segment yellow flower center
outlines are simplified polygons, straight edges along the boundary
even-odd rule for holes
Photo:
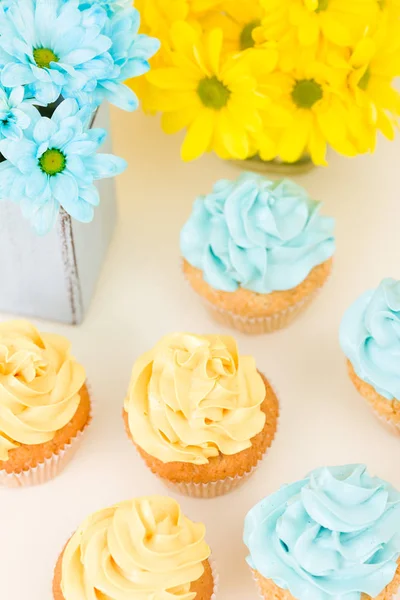
[[[292,91],[292,98],[297,107],[305,109],[311,109],[317,102],[323,98],[323,91],[321,85],[313,79],[305,79],[303,80],[298,80],[295,84]]]
[[[329,0],[319,0],[318,2],[318,6],[316,10],[317,13],[323,11],[324,11],[328,8]]]
[[[240,46],[241,50],[246,50],[246,49],[254,47],[253,31],[262,24],[260,20],[254,20],[245,25],[240,35]]]
[[[65,170],[66,164],[66,158],[64,154],[58,149],[53,148],[45,151],[39,159],[39,165],[43,172],[50,176],[53,176],[60,173]]]
[[[50,62],[59,62],[59,58],[55,55],[53,51],[47,48],[37,48],[33,50],[33,56],[37,66],[40,68],[50,68]]]
[[[197,92],[204,106],[208,108],[212,108],[216,110],[222,109],[228,102],[231,92],[215,75],[211,77],[207,77],[201,80],[198,85]]]
[[[358,84],[359,88],[360,88],[365,91],[367,88],[369,84],[371,76],[371,72],[369,66],[361,78]]]

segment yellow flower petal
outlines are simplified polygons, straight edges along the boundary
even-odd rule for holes
[[[206,39],[206,49],[208,56],[209,63],[211,70],[214,74],[219,75],[220,59],[223,41],[223,33],[221,29],[213,29],[208,35]]]
[[[245,128],[250,130],[254,132],[261,128],[262,124],[261,118],[257,110],[253,109],[252,107],[247,104],[239,102],[235,102],[235,99],[232,99],[229,103],[227,109],[233,120],[234,120],[238,123],[241,123]]]
[[[392,122],[388,116],[381,110],[378,115],[377,126],[382,132],[389,140],[393,141],[395,137],[395,130]]]
[[[218,115],[215,134],[220,145],[225,148],[230,157],[243,160],[248,157],[249,151],[249,143],[248,136],[244,128],[233,120],[229,115],[228,110],[222,110]]]
[[[166,91],[157,95],[157,98],[154,108],[159,111],[171,111],[173,112],[191,107],[199,109],[201,106],[197,93],[182,91]]]
[[[187,54],[191,54],[193,46],[198,42],[199,37],[197,31],[186,22],[182,21],[176,21],[171,27],[171,37],[174,49],[180,53]]]
[[[310,46],[315,44],[318,42],[320,30],[318,20],[315,15],[310,15],[310,17],[301,24],[298,34],[300,43],[305,46]]]
[[[352,39],[349,31],[343,23],[338,20],[330,13],[326,12],[326,14],[321,13],[321,27],[324,34],[330,41],[340,46],[351,46],[352,42]]]
[[[360,42],[356,47],[351,57],[350,63],[353,67],[358,68],[365,65],[369,64],[373,56],[376,51],[376,46],[374,41],[370,38],[363,38]]]
[[[282,160],[289,163],[298,161],[305,152],[309,140],[311,125],[312,115],[304,112],[305,111],[297,111],[294,117],[292,124],[285,129],[279,142],[278,151]]]
[[[176,68],[160,68],[158,69],[150,70],[147,75],[147,80],[155,86],[163,89],[188,90],[197,88],[198,80],[191,79],[184,76],[180,70]]]
[[[194,119],[196,117],[197,111],[196,107],[190,107],[185,109],[173,112],[169,112],[163,113],[161,121],[162,125],[163,131],[168,134],[173,134],[187,127]]]
[[[337,102],[336,106],[332,106],[325,110],[318,111],[317,119],[322,132],[329,143],[333,146],[339,143],[347,137],[347,132],[345,122],[345,116],[338,103]]]
[[[258,153],[262,160],[267,161],[273,160],[277,156],[278,152],[277,149],[277,145],[273,138],[267,135],[267,132],[263,132],[257,139],[258,144],[257,145],[258,149]]]
[[[312,160],[315,165],[327,166],[326,155],[326,141],[319,128],[314,127],[311,131],[310,136],[308,147],[309,152]]]
[[[215,117],[215,111],[209,110],[207,109],[200,112],[189,128],[181,149],[181,156],[184,161],[190,161],[200,157],[203,153],[208,152],[214,129]]]

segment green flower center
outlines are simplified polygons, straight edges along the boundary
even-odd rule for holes
[[[358,84],[359,88],[360,88],[365,91],[367,88],[369,84],[371,76],[371,72],[369,66],[360,80]]]
[[[255,29],[261,25],[261,20],[255,20],[248,23],[243,29],[240,35],[240,47],[242,51],[254,47],[255,43],[253,37],[253,33],[254,29]]]
[[[296,82],[293,88],[292,93],[292,98],[295,104],[300,108],[307,109],[311,109],[317,102],[323,98],[323,91],[321,85],[313,79],[308,80],[304,79]]]
[[[319,0],[318,5],[318,6],[315,12],[320,12],[324,11],[328,8],[329,0]]]
[[[33,56],[37,66],[40,68],[50,68],[50,62],[59,62],[59,58],[55,55],[53,51],[47,48],[37,48],[33,50]]]
[[[52,148],[45,151],[39,160],[39,165],[42,171],[48,175],[53,176],[60,173],[64,171],[67,162],[66,157],[59,149]]]
[[[228,102],[231,92],[215,75],[211,77],[207,77],[201,80],[198,85],[197,92],[204,106],[208,108],[212,108],[216,110],[222,109]]]
[[[378,4],[380,9],[383,10],[386,6],[386,0],[378,0]]]

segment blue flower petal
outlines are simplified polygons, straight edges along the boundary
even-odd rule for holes
[[[52,135],[54,135],[57,130],[56,124],[50,119],[46,117],[42,117],[36,124],[33,132],[33,136],[36,143],[39,144],[49,141]]]
[[[56,124],[58,124],[63,121],[68,117],[74,116],[78,110],[78,105],[75,99],[69,98],[60,103],[56,109],[53,114],[52,119]]]
[[[137,109],[139,104],[137,97],[133,91],[125,85],[111,81],[102,81],[100,85],[99,89],[102,96],[118,107],[129,112],[131,112]]]
[[[27,196],[36,197],[42,194],[48,184],[48,177],[39,169],[35,169],[30,175],[27,179],[26,192]]]
[[[2,127],[0,126],[0,130],[4,137],[5,137],[11,140],[18,140],[22,139],[23,134],[21,128],[16,125],[12,123],[10,123]]]
[[[48,202],[39,207],[31,216],[31,222],[35,230],[38,235],[42,236],[46,234],[53,229],[57,219],[59,212],[59,204],[54,198],[50,198]]]
[[[52,193],[57,200],[63,207],[65,203],[71,202],[73,203],[77,201],[79,188],[77,183],[73,176],[64,172],[55,176],[50,179],[50,185]]]
[[[112,177],[121,173],[126,169],[127,165],[126,161],[124,159],[108,154],[100,154],[100,153],[85,159],[85,164],[90,170],[93,175],[94,179],[99,179]]]
[[[14,87],[29,84],[35,82],[35,77],[31,70],[30,66],[24,64],[14,63],[10,62],[3,67],[1,74],[1,81],[4,86],[9,87]]]
[[[91,185],[93,182],[93,177],[91,173],[85,166],[80,156],[75,155],[70,155],[67,159],[67,172],[77,179],[79,185]]]
[[[82,188],[80,191],[80,198],[82,199],[93,206],[98,206],[100,203],[100,198],[99,193],[96,187],[95,186],[91,186],[86,188]]]

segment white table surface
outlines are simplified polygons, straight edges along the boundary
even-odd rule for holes
[[[180,137],[164,136],[157,119],[113,110],[114,151],[129,160],[129,170],[118,179],[119,223],[89,314],[81,327],[75,328],[49,323],[37,323],[41,329],[59,332],[72,339],[75,355],[85,365],[93,393],[96,415],[77,456],[61,476],[43,487],[0,491],[0,598],[6,600],[51,600],[52,570],[63,545],[79,523],[91,512],[134,496],[169,493],[145,467],[126,438],[120,413],[133,361],[165,334],[177,330],[207,333],[222,331],[206,314],[180,274],[178,236],[197,194],[208,192],[215,181],[221,177],[234,178],[239,171],[211,155],[191,164],[183,164],[179,157]],[[282,410],[277,438],[256,474],[241,490],[215,500],[198,500],[178,497],[187,516],[203,522],[221,575],[220,600],[257,600],[257,594],[245,561],[246,550],[242,542],[243,518],[252,505],[284,483],[302,478],[309,470],[324,465],[365,462],[371,471],[400,487],[400,441],[382,429],[347,378],[344,360],[338,344],[338,328],[344,309],[365,289],[376,286],[383,276],[400,277],[399,227],[400,211],[399,175],[400,140],[392,144],[381,140],[376,155],[350,159],[334,156],[328,169],[318,169],[298,179],[315,198],[325,201],[324,212],[337,218],[337,251],[333,276],[310,310],[288,329],[271,335],[253,337],[235,333],[241,353],[255,355],[259,368],[270,378],[279,394]]]

